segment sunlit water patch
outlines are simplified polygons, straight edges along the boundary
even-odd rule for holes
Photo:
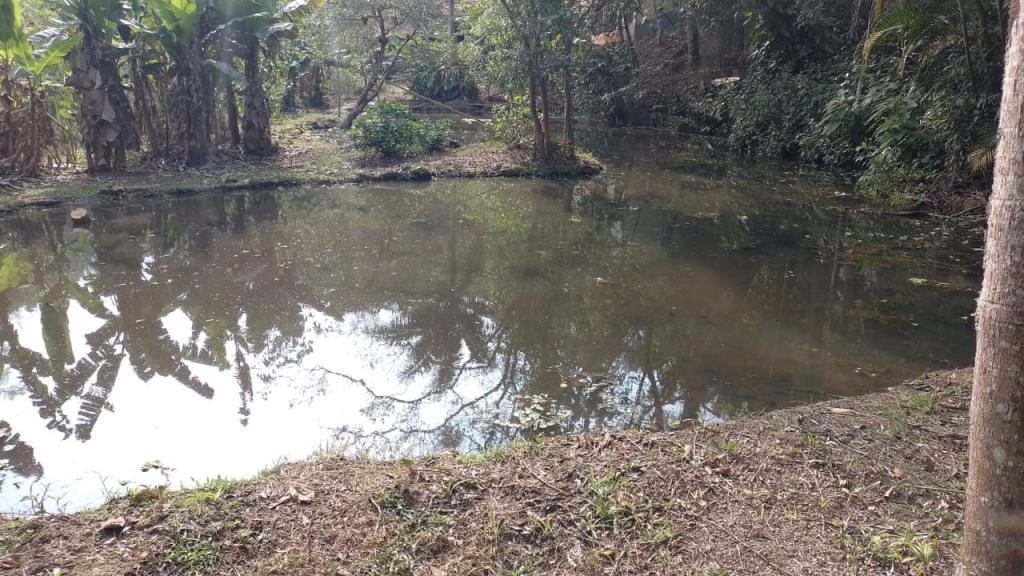
[[[302,458],[321,448],[382,456],[445,451],[474,452],[538,434],[624,428],[669,428],[688,419],[715,420],[829,397],[871,392],[934,368],[968,365],[973,353],[972,313],[978,284],[977,237],[933,223],[883,219],[840,208],[841,195],[793,176],[662,156],[662,166],[622,169],[588,182],[480,181],[212,195],[97,208],[89,228],[73,228],[65,211],[43,212],[0,222],[0,510],[87,506],[129,486],[164,482],[159,469],[142,472],[142,464],[159,460],[174,485],[220,476],[250,476],[281,458]]]

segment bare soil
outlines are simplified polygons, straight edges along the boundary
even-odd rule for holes
[[[120,173],[90,174],[83,171],[70,171],[48,175],[45,179],[22,179],[14,177],[0,177],[0,215],[28,209],[90,204],[107,201],[122,201],[156,196],[181,195],[218,191],[315,185],[330,185],[375,181],[415,181],[439,178],[506,177],[533,177],[548,178],[592,176],[604,168],[590,156],[580,155],[574,163],[550,166],[533,163],[525,152],[487,144],[455,145],[442,152],[406,159],[382,160],[357,151],[339,129],[337,115],[330,113],[310,113],[287,117],[275,125],[275,137],[281,149],[270,158],[245,157],[236,150],[221,148],[209,164],[198,169],[139,159],[130,170]]]
[[[588,574],[803,575],[908,574],[953,575],[962,526],[971,370],[934,373],[883,393],[774,412],[709,427],[695,423],[673,432],[613,432],[538,441],[480,455],[444,454],[418,460],[381,461],[330,456],[284,465],[253,480],[215,482],[191,491],[146,490],[89,512],[7,521],[0,529],[0,571],[20,575],[222,574],[353,575]]]

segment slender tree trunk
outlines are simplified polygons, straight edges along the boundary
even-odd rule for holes
[[[691,14],[686,19],[687,47],[689,58],[689,63],[693,69],[698,69],[701,64],[701,59],[699,35],[699,30],[695,16]]]
[[[152,154],[158,157],[162,155],[160,143],[161,137],[154,119],[158,117],[153,101],[152,91],[148,81],[139,64],[139,58],[132,58],[132,89],[134,100],[136,117],[140,119]]]
[[[564,135],[563,141],[568,159],[575,159],[574,119],[574,104],[573,97],[572,76],[570,70],[566,70],[564,78],[564,104],[565,112]]]
[[[235,148],[241,144],[241,136],[239,128],[238,106],[233,84],[228,82],[225,88],[226,92],[226,107],[228,127],[231,145]]]
[[[363,112],[370,102],[376,95],[377,90],[374,89],[379,85],[375,77],[367,81],[359,95],[353,108],[346,116],[341,125],[341,130],[350,130],[355,119]]]
[[[541,159],[546,162],[553,158],[552,141],[551,132],[550,103],[548,91],[548,84],[546,80],[540,81],[540,99],[542,128],[545,154]]]
[[[447,0],[448,16],[448,31],[450,38],[454,40],[456,33],[455,5],[455,0]]]
[[[964,540],[962,555],[966,574],[973,576],[1000,576],[1024,573],[1024,388],[1024,282],[1020,267],[1024,257],[1024,169],[1024,21],[1018,14],[1012,22],[1011,40],[1007,50],[993,191],[989,205],[984,280],[977,311],[977,348],[970,420],[970,443]]]
[[[277,150],[271,139],[270,126],[270,109],[266,94],[263,88],[259,68],[259,38],[254,35],[247,35],[245,39],[246,44],[245,49],[244,68],[247,84],[245,91],[242,126],[242,140],[243,150],[247,155],[258,156],[267,156],[272,154]]]
[[[341,130],[347,130],[351,129],[353,122],[365,109],[372,100],[377,97],[386,80],[387,76],[401,52],[408,43],[408,39],[396,49],[391,58],[390,64],[386,64],[388,56],[388,49],[390,42],[383,12],[377,9],[374,13],[374,17],[378,30],[377,40],[379,47],[372,60],[370,71],[366,78],[364,86],[359,95],[356,104],[341,123]]]
[[[529,109],[530,115],[534,129],[534,137],[533,154],[535,159],[540,160],[546,158],[548,154],[543,127],[538,111],[537,96],[538,91],[536,79],[531,76],[529,86]]]

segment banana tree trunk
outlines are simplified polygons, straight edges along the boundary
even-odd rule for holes
[[[171,139],[175,148],[174,153],[189,166],[197,166],[205,164],[209,160],[211,135],[209,116],[212,111],[208,109],[209,97],[212,87],[209,74],[203,65],[201,51],[197,42],[193,42],[189,49],[188,57],[179,64],[171,88],[172,95],[170,125]]]
[[[272,154],[277,150],[271,139],[270,126],[270,109],[266,94],[262,86],[259,70],[259,39],[255,36],[250,35],[247,39],[243,61],[247,86],[245,90],[243,117],[243,132],[242,136],[243,150],[246,154],[256,156],[266,156]]]
[[[139,148],[139,135],[129,101],[120,80],[116,64],[101,57],[99,47],[90,34],[86,34],[78,52],[73,73],[66,79],[65,84],[75,89],[79,102],[79,130],[86,155],[88,171],[112,169],[120,170],[125,168],[125,150]]]

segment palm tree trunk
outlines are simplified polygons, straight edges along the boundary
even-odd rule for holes
[[[983,285],[977,308],[977,346],[970,418],[970,440],[964,539],[962,558],[969,576],[998,576],[1024,573],[1024,484],[1021,480],[1024,455],[1024,356],[1020,352],[1024,345],[1024,279],[1020,274],[1019,264],[1024,258],[1024,236],[1018,232],[1024,228],[1024,171],[1024,20],[1015,14],[1006,60],[993,191],[989,206]]]

